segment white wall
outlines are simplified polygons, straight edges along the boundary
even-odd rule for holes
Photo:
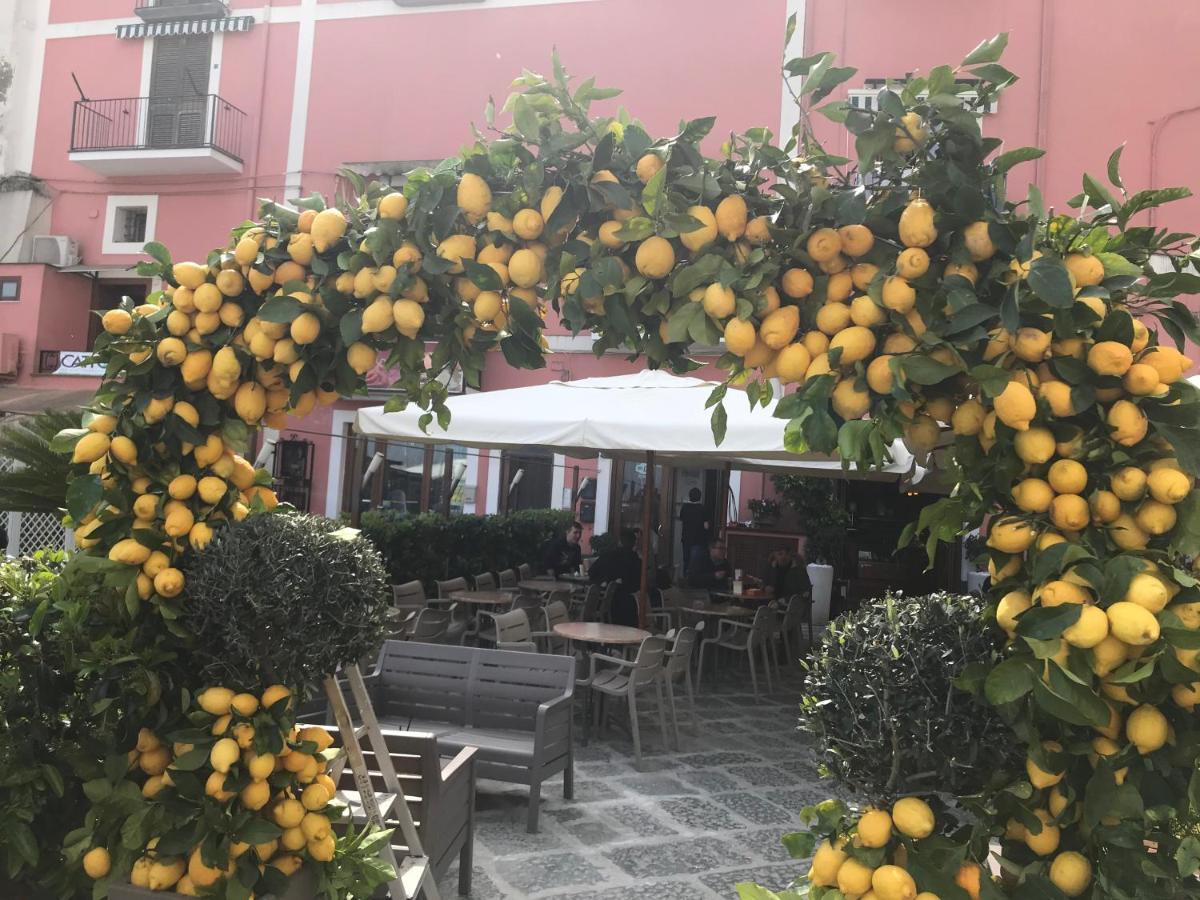
[[[41,77],[44,29],[49,3],[45,0],[3,0],[0,4],[0,177],[29,171],[33,156],[34,128]],[[44,234],[48,232],[49,216],[46,199],[30,191],[0,192],[0,262],[17,262],[23,241],[17,243],[8,256],[4,255],[19,234]]]

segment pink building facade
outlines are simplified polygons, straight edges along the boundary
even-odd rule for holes
[[[981,39],[1004,29],[1013,33],[1006,64],[1023,76],[985,121],[985,131],[1005,135],[1010,144],[1047,146],[1047,158],[1014,171],[1014,190],[1033,180],[1057,206],[1078,191],[1081,168],[1100,174],[1113,147],[1126,143],[1124,173],[1130,189],[1189,183],[1200,127],[1194,84],[1200,83],[1200,61],[1188,44],[1200,25],[1200,9],[1186,4],[1089,3],[1028,0],[954,5],[938,0],[763,0],[735,5],[721,0],[482,0],[454,3],[398,0],[19,0],[14,40],[24,47],[13,87],[25,97],[5,168],[38,178],[23,221],[0,223],[18,234],[0,268],[0,411],[62,404],[96,385],[88,371],[72,365],[95,335],[95,312],[156,287],[130,270],[145,240],[161,241],[179,258],[197,258],[226,241],[229,227],[255,215],[258,198],[290,198],[315,191],[336,194],[340,167],[397,181],[412,165],[453,155],[470,137],[490,95],[500,102],[521,68],[548,69],[553,46],[571,71],[625,91],[605,107],[625,106],[654,134],[673,133],[681,119],[716,114],[713,151],[725,133],[762,125],[785,134],[798,120],[779,76],[789,15],[799,21],[789,55],[831,50],[859,72],[839,95],[869,103],[880,81],[960,58]],[[570,505],[576,487],[590,478],[597,531],[617,520],[614,505],[636,490],[637,472],[624,472],[625,491],[605,462],[460,452],[451,461],[410,448],[390,448],[395,489],[372,488],[375,505],[444,506],[439,486],[421,491],[421,480],[457,484],[450,499],[453,509],[484,514],[512,505]],[[337,515],[349,497],[347,429],[357,407],[376,398],[339,401],[276,435],[289,458],[276,461],[309,511]],[[513,371],[497,356],[484,372],[482,390],[631,371],[621,355],[592,356],[590,339],[550,327],[553,354],[542,371]],[[1195,230],[1200,201],[1188,200],[1158,212],[1159,226]],[[733,474],[731,485],[741,519],[748,499],[771,491],[762,476]],[[711,487],[704,473],[684,473],[673,486],[679,500],[691,485]],[[845,150],[843,136],[823,120],[817,126],[834,152]],[[1097,64],[1095,48],[1113,46],[1112,63]],[[518,495],[506,488],[523,467]]]

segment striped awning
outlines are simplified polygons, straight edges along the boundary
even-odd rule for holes
[[[254,25],[254,17],[250,15],[217,18],[182,20],[154,23],[142,23],[117,26],[116,32],[118,39],[131,39],[162,36],[209,34],[224,32],[246,32]]]

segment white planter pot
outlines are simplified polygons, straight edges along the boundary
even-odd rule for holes
[[[806,567],[812,586],[812,600],[813,604],[812,617],[813,625],[823,625],[829,622],[830,614],[834,571],[832,566],[824,564],[810,563]]]
[[[968,592],[975,593],[982,593],[983,586],[988,577],[987,571],[972,571],[967,574],[967,586]]]

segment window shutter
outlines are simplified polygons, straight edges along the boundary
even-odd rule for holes
[[[207,98],[211,52],[211,35],[174,35],[155,38],[147,116],[147,141],[150,146],[194,146],[205,143],[208,102]]]

